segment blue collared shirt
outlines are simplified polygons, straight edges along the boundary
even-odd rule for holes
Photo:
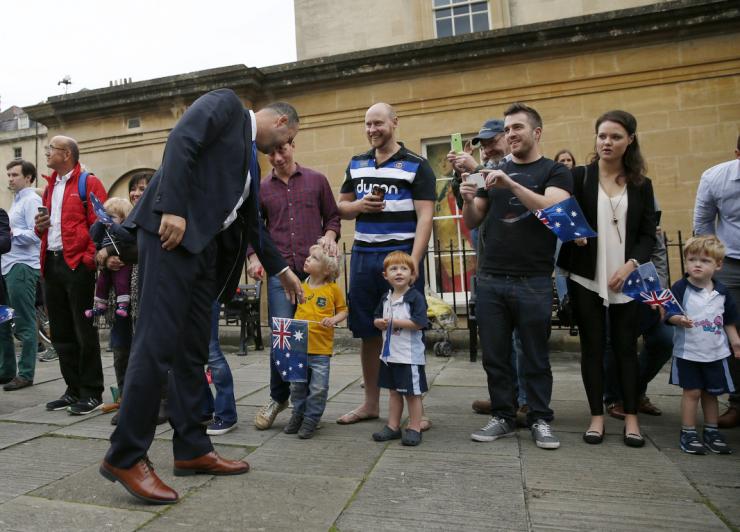
[[[15,194],[13,202],[8,212],[12,234],[11,250],[2,256],[2,274],[6,276],[14,264],[20,263],[25,264],[35,269],[40,269],[40,239],[34,231],[35,217],[42,202],[41,198],[32,187],[27,187]]]
[[[697,235],[715,234],[726,246],[726,256],[740,260],[740,159],[735,159],[715,166],[705,171],[701,178],[697,193],[694,214],[694,230]]]

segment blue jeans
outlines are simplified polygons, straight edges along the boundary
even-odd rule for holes
[[[237,415],[232,374],[219,342],[219,323],[220,305],[217,300],[212,306],[211,325],[211,335],[209,345],[209,353],[208,366],[211,371],[212,381],[216,389],[215,402],[206,380],[204,398],[205,414],[213,413],[215,418],[219,419],[228,424],[237,423]]]
[[[330,356],[322,355],[308,355],[308,382],[294,382],[290,383],[292,405],[294,414],[301,414],[306,418],[318,422],[322,416],[327,402],[330,370]]]
[[[272,317],[293,318],[296,308],[287,298],[284,290],[277,276],[269,276],[267,282],[268,308],[268,319],[269,327],[272,327]],[[270,360],[270,395],[273,400],[279,403],[283,403],[289,399],[291,391],[290,387],[290,383],[283,381],[273,362],[272,352]]]
[[[487,377],[493,415],[505,419],[513,424],[515,420],[514,389],[514,374],[512,366],[512,332],[517,329],[521,340],[522,352],[520,371],[529,407],[527,420],[530,424],[539,419],[550,421],[554,418],[550,406],[552,379],[547,342],[551,316],[552,294],[552,284],[550,276],[523,277],[513,276],[495,276],[479,273],[477,281],[477,317],[479,324],[479,332],[483,354],[482,358]]]
[[[639,308],[640,331],[643,338],[643,347],[638,356],[639,373],[638,378],[638,392],[640,397],[645,395],[648,385],[656,376],[672,355],[673,343],[673,328],[660,320],[656,312],[646,305],[641,304]],[[622,401],[619,378],[616,369],[609,336],[607,336],[607,344],[605,348],[604,365],[604,403],[609,404]]]

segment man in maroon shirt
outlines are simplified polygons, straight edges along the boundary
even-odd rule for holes
[[[302,280],[306,277],[303,271],[303,265],[309,253],[309,247],[318,241],[331,256],[337,253],[337,242],[340,232],[340,218],[332,191],[326,176],[313,170],[299,166],[293,159],[295,147],[294,141],[285,144],[268,156],[274,170],[261,182],[260,200],[262,215],[271,238],[293,272]],[[283,381],[272,362],[271,356],[270,371],[270,400],[260,409],[255,418],[256,429],[264,430],[271,427],[277,415],[288,406],[290,391],[289,383]],[[267,281],[269,323],[275,317],[293,317],[296,307],[288,301],[278,279],[270,276]],[[248,275],[256,279],[264,279],[264,270],[257,256],[250,247],[248,251]]]

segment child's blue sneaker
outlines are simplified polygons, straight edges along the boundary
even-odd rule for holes
[[[695,430],[682,430],[680,436],[680,446],[681,450],[689,454],[693,454],[702,455],[706,454],[706,449],[699,439],[698,434]]]
[[[703,442],[705,447],[710,451],[716,454],[733,454],[733,449],[729,447],[721,433],[716,430],[704,430],[703,435]]]

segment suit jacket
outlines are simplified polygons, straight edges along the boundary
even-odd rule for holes
[[[649,261],[655,244],[656,236],[655,202],[651,180],[645,176],[642,185],[627,184],[627,211],[625,245],[625,262],[633,257],[641,263]],[[599,179],[598,161],[586,166],[580,166],[573,169],[574,185],[574,195],[582,209],[588,222],[598,234],[597,214]],[[580,247],[571,242],[563,244],[557,261],[557,265],[571,272],[589,279],[594,279],[597,259],[597,238],[588,239],[588,245]],[[586,168],[588,172],[586,180]]]
[[[162,213],[172,214],[185,218],[187,225],[181,245],[192,254],[200,253],[215,238],[219,239],[218,278],[223,300],[231,299],[240,277],[247,246],[250,242],[269,275],[274,275],[287,265],[264,230],[259,212],[258,188],[260,175],[253,175],[249,196],[239,209],[237,220],[226,231],[220,231],[224,221],[233,210],[244,191],[247,173],[252,164],[252,125],[250,116],[235,93],[228,89],[220,89],[201,96],[189,107],[168,137],[161,165],[143,195],[123,225],[137,227],[157,235]]]
[[[4,209],[0,208],[0,254],[7,253],[11,248],[11,232],[9,222],[9,217],[7,213]],[[4,276],[0,275],[0,304],[7,305],[7,294]]]

